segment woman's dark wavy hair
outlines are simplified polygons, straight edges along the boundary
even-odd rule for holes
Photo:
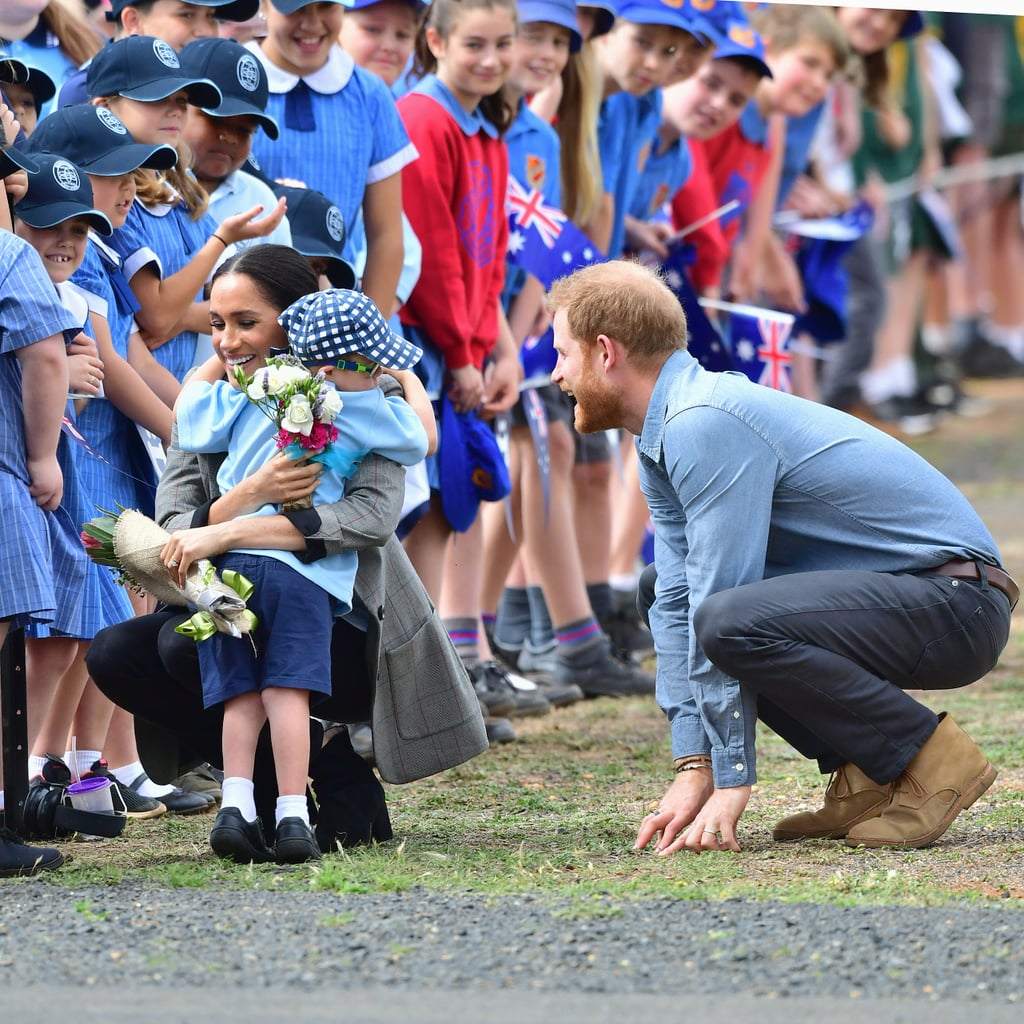
[[[426,16],[420,26],[415,43],[412,77],[417,80],[436,70],[437,62],[427,43],[426,34],[428,28],[434,28],[442,39],[447,40],[464,11],[482,9],[504,9],[509,11],[515,20],[517,16],[515,0],[433,0]],[[481,98],[478,108],[482,114],[503,136],[515,119],[515,111],[503,97],[501,89],[497,93]]]
[[[267,243],[247,247],[223,262],[217,269],[212,278],[211,285],[221,277],[229,274],[244,275],[250,278],[262,298],[271,306],[282,311],[304,296],[319,291],[319,280],[305,256],[288,246]]]

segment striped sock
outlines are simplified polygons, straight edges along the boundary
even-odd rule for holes
[[[444,618],[443,623],[465,667],[469,670],[479,663],[479,634],[478,623],[476,619],[467,617]]]
[[[558,646],[558,656],[570,660],[592,650],[604,642],[605,638],[600,626],[595,617],[588,617],[555,628],[555,635]]]

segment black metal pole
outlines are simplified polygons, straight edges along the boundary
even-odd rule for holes
[[[9,633],[0,653],[0,722],[2,726],[2,757],[5,805],[5,823],[10,829],[19,830],[22,822],[22,806],[28,791],[28,763],[27,706],[24,633],[20,629]]]

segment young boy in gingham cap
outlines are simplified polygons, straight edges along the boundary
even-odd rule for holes
[[[289,551],[269,550],[231,550],[217,559],[218,569],[235,569],[255,584],[249,605],[259,621],[250,641],[218,633],[198,645],[205,705],[224,703],[225,772],[250,768],[260,727],[272,711],[272,744],[280,772],[275,855],[279,863],[317,859],[321,854],[310,827],[303,780],[293,792],[281,778],[280,765],[295,753],[277,750],[279,743],[308,733],[309,697],[331,693],[330,648],[334,617],[350,615],[357,556],[352,550],[305,562]],[[314,458],[324,464],[315,493],[315,503],[338,502],[344,495],[345,483],[365,456],[373,451],[406,466],[425,458],[429,440],[419,415],[404,399],[386,396],[376,382],[382,368],[401,371],[413,366],[421,354],[417,348],[391,332],[377,307],[362,293],[337,289],[311,293],[289,306],[277,319],[286,332],[293,356],[328,385],[322,404],[335,404],[337,438]],[[232,380],[211,380],[226,367],[245,366],[247,374],[265,364],[270,347],[219,329],[213,339],[219,358],[204,366],[184,388],[176,410],[179,447],[186,452],[227,452],[216,479],[222,494],[240,483],[276,454],[277,427]],[[240,822],[237,809],[223,806],[210,836],[216,853],[234,859],[271,859],[257,822]],[[303,258],[294,250],[272,245],[247,249],[224,264],[214,277],[210,303],[216,309],[220,277],[246,273],[249,266],[274,261],[277,267]],[[249,515],[276,515],[280,507],[267,504]],[[234,832],[245,831],[249,842],[240,845]],[[317,516],[315,507],[288,514]]]

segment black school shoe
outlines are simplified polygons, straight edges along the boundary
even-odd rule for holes
[[[300,816],[284,817],[277,825],[274,855],[277,864],[298,864],[320,859],[321,853],[311,827]]]
[[[0,827],[0,878],[33,876],[43,871],[59,868],[64,862],[63,856],[57,849],[31,846],[24,844],[18,835],[6,827]]]
[[[265,840],[262,827],[258,819],[251,822],[245,820],[238,808],[223,808],[218,812],[209,840],[211,848],[218,856],[241,864],[252,863],[273,863],[274,857]]]

